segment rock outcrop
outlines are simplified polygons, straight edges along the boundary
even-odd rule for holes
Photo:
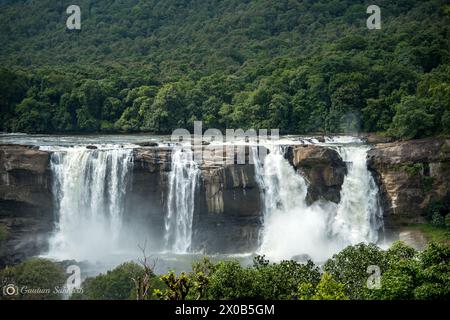
[[[146,241],[147,249],[160,249],[163,244],[164,236],[164,214],[166,211],[165,197],[167,189],[167,182],[168,174],[171,168],[171,148],[166,148],[151,147],[149,148],[138,148],[133,151],[133,169],[129,189],[126,196],[125,203],[125,209],[124,224],[125,232],[142,235],[142,246]],[[151,238],[147,237],[151,234]]]
[[[261,191],[255,179],[255,169],[253,164],[242,165],[232,164],[221,167],[202,167],[200,193],[200,205],[194,217],[194,228],[193,242],[196,250],[202,250],[206,252],[219,252],[223,253],[234,252],[247,252],[256,248],[261,222],[262,207],[261,202]]]
[[[261,221],[260,216],[261,212],[260,191],[255,179],[254,166],[249,164],[249,151],[247,147],[244,153],[246,164],[225,164],[226,157],[221,149],[216,150],[205,146],[203,151],[208,149],[203,160],[200,164],[201,175],[195,198],[195,204],[193,222],[193,250],[211,253],[219,252],[223,253],[244,251],[254,249],[257,244],[257,239]],[[127,213],[125,224],[130,227],[131,232],[152,233],[153,245],[160,249],[163,244],[164,234],[164,220],[167,208],[168,179],[171,168],[171,160],[172,148],[139,148],[134,150],[134,159],[133,178],[126,205]]]
[[[51,174],[49,170],[49,153],[41,151],[31,147],[16,145],[1,145],[0,151],[0,225],[5,232],[6,236],[0,243],[0,267],[9,264],[13,264],[22,260],[27,257],[41,253],[46,247],[48,237],[54,226],[53,205],[51,186]]]
[[[323,199],[337,203],[340,203],[340,195],[341,189],[347,170],[346,164],[339,155],[338,152],[329,148],[315,145],[302,145],[291,148],[288,153],[293,166],[302,173],[308,183],[308,189],[307,200],[310,204],[322,198]]]
[[[444,139],[432,138],[400,142],[377,144],[368,154],[368,167],[373,172],[380,188],[382,201],[385,217],[385,223],[388,228],[395,228],[400,224],[422,221],[429,208],[434,204],[439,204],[443,210],[450,210],[450,140]]]

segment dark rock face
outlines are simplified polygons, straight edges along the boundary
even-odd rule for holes
[[[368,154],[368,167],[374,174],[380,188],[382,203],[385,215],[385,223],[388,228],[395,228],[403,223],[420,222],[431,203],[439,203],[443,205],[443,210],[450,210],[450,140],[433,138],[392,143],[377,144]]]
[[[255,180],[254,166],[249,164],[237,165],[217,165],[217,160],[224,160],[224,153],[208,149],[210,157],[205,157],[200,166],[201,175],[195,198],[195,204],[193,222],[193,250],[197,251],[202,250],[209,253],[239,252],[254,249],[257,244],[257,239],[261,221],[260,220],[261,209],[259,188]],[[152,235],[152,243],[154,247],[159,249],[163,246],[164,232],[164,220],[167,212],[168,178],[171,168],[171,158],[172,148],[146,148],[144,149],[135,149],[134,154],[133,180],[127,198],[125,224],[130,228],[130,232],[139,232]],[[246,158],[248,161],[248,150],[245,151]]]
[[[250,251],[256,248],[258,244],[258,235],[261,224],[262,207],[261,202],[261,192],[255,178],[254,165],[228,165],[218,168],[203,168],[199,193],[200,197],[200,205],[194,216],[194,230],[193,241],[195,250],[203,250],[207,252],[219,252],[224,253]]]
[[[2,145],[0,149],[0,223],[7,231],[7,238],[0,242],[0,266],[13,264],[22,260],[27,257],[41,253],[46,248],[48,237],[54,226],[53,205],[51,186],[51,173],[49,169],[49,154],[27,146],[11,145]]]
[[[336,203],[340,203],[340,194],[342,186],[347,170],[345,163],[336,151],[325,147],[314,145],[303,145],[292,148],[292,165],[303,174],[309,184],[308,187],[307,202],[312,203],[322,198]]]
[[[167,148],[143,148],[134,150],[133,161],[134,161],[132,177],[126,199],[125,207],[124,226],[127,232],[143,235],[141,246],[145,241],[148,249],[160,249],[163,244],[164,234],[164,220],[166,209],[165,201],[167,189],[167,180],[171,165],[171,149]],[[148,235],[152,235],[151,239],[147,238]]]

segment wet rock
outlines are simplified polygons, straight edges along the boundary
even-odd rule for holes
[[[386,226],[395,228],[403,224],[422,222],[429,207],[434,203],[440,203],[444,212],[450,210],[450,139],[429,138],[417,140],[380,144],[376,145],[368,154],[368,167],[373,173],[380,188],[382,204],[384,210]]]
[[[345,163],[336,151],[325,147],[314,145],[304,145],[293,147],[290,152],[291,161],[293,166],[302,173],[309,184],[307,199],[310,204],[320,199],[324,199],[332,202],[339,203],[341,190],[344,179],[347,172],[347,168]]]
[[[7,231],[7,237],[0,244],[0,267],[13,264],[21,261],[26,258],[40,253],[46,248],[48,237],[54,226],[53,215],[53,205],[51,187],[51,173],[49,169],[50,154],[33,147],[14,145],[0,145],[0,223]]]
[[[85,149],[92,150],[96,150],[99,148],[97,146],[89,145],[85,147],[87,148]]]
[[[150,141],[148,142],[141,142],[135,144],[142,147],[158,147],[159,144],[155,142]]]

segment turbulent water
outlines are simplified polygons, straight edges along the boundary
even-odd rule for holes
[[[366,158],[368,147],[361,145],[351,145],[334,147],[347,164],[348,172],[342,187],[340,204],[322,200],[309,205],[306,200],[307,192],[307,183],[300,173],[295,170],[284,157],[284,153],[281,146],[267,146],[271,151],[262,164],[256,161],[258,180],[263,190],[264,212],[264,220],[259,251],[273,260],[288,259],[297,256],[307,257],[317,261],[323,261],[336,252],[348,245],[363,242],[376,242],[382,219],[380,208],[378,204],[378,189],[366,165]]]
[[[354,146],[337,147],[337,150],[342,158],[348,165],[348,173],[342,186],[341,199],[331,225],[332,235],[340,238],[346,244],[355,244],[361,242],[377,242],[378,238],[378,232],[382,224],[382,214],[378,196],[378,188],[371,174],[367,168],[366,159],[369,148],[363,145],[358,146]]]
[[[172,162],[171,171],[169,175],[169,188],[167,204],[167,215],[165,218],[165,241],[167,250],[177,253],[187,253],[191,248],[193,224],[193,216],[195,205],[195,199],[196,189],[200,176],[200,170],[197,164],[193,159],[193,154],[191,150],[183,148],[176,148],[172,154]]]
[[[96,150],[90,150],[85,147],[69,147],[53,150],[51,161],[51,167],[53,174],[53,188],[55,203],[57,223],[54,234],[50,241],[49,255],[59,259],[98,259],[101,255],[114,252],[117,248],[121,231],[125,197],[128,184],[132,158],[132,150],[121,148],[100,148]]]
[[[376,242],[382,221],[382,215],[378,201],[378,189],[367,167],[366,158],[369,147],[354,138],[330,138],[324,144],[312,139],[300,139],[288,137],[276,144],[260,142],[271,151],[261,162],[256,155],[256,146],[253,153],[256,179],[260,185],[262,205],[262,223],[258,252],[273,260],[289,259],[299,255],[321,261],[348,245],[363,242]],[[92,150],[83,145],[71,148],[69,139],[61,146],[53,145],[41,148],[52,152],[51,164],[57,223],[50,244],[49,256],[59,259],[98,260],[107,255],[126,250],[119,245],[130,234],[124,236],[125,199],[130,184],[134,145],[125,145],[126,137],[117,137],[121,144],[97,145],[98,149]],[[189,148],[173,148],[171,168],[167,175],[166,205],[164,215],[163,245],[158,252],[168,254],[184,254],[192,251],[192,235],[195,230],[194,215],[201,172],[198,165],[193,159]],[[308,143],[319,144],[335,149],[346,163],[348,171],[341,190],[341,200],[339,204],[322,200],[309,205],[306,200],[308,186],[301,172],[296,172],[285,158],[282,144]]]

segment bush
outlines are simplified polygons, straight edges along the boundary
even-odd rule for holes
[[[132,262],[128,262],[122,264],[111,271],[109,271],[105,274],[101,274],[95,277],[88,278],[82,283],[83,293],[81,294],[76,294],[72,295],[71,299],[107,300],[119,300],[136,299],[136,290],[135,285],[132,279],[144,275],[144,269],[138,264]],[[156,276],[151,280],[156,287],[159,281]]]
[[[409,139],[418,138],[431,135],[435,129],[434,120],[434,115],[428,112],[427,108],[428,102],[424,99],[420,99],[414,96],[408,96],[403,98],[401,102],[396,107],[397,112],[392,121],[390,129],[390,133],[396,137]]]
[[[365,299],[369,293],[367,286],[367,280],[369,276],[367,272],[367,268],[372,265],[379,266],[381,270],[386,270],[387,261],[383,252],[375,244],[360,244],[347,247],[327,261],[324,266],[324,271],[330,273],[333,278],[345,285],[345,294],[352,299]]]
[[[49,300],[61,299],[62,295],[58,291],[58,289],[62,289],[65,283],[67,277],[64,271],[60,266],[49,260],[36,258],[24,262],[14,267],[4,269],[1,273],[0,277],[2,280],[2,285],[13,284],[18,288],[19,294],[10,298],[14,299],[39,300]]]
[[[447,299],[450,295],[450,247],[444,244],[432,243],[419,255],[419,264],[420,268],[418,271],[418,278],[420,282],[414,291],[414,297],[417,299]]]
[[[448,228],[450,228],[450,213],[447,213],[446,217],[445,215],[445,226]]]
[[[208,292],[208,298],[214,300],[224,300],[249,299],[254,297],[253,286],[254,274],[251,269],[242,268],[238,261],[225,261],[219,263],[211,277]]]
[[[431,219],[431,224],[436,227],[444,227],[445,225],[445,218],[439,213],[441,212],[434,212]]]
[[[258,298],[265,299],[287,299],[295,297],[295,293],[300,283],[308,282],[315,286],[320,282],[320,270],[312,261],[308,261],[306,264],[302,264],[295,261],[283,261],[279,263],[269,264],[268,261],[263,264],[256,259],[255,262],[254,267],[257,271],[255,275],[254,284],[255,286],[254,291],[258,293]]]
[[[414,294],[414,289],[417,285],[418,280],[417,277],[418,267],[416,261],[409,259],[403,259],[396,261],[391,261],[387,270],[382,274],[381,281],[381,288],[377,290],[373,290],[369,293],[373,294],[373,298],[384,300],[391,300],[412,299]]]
[[[315,294],[312,296],[312,300],[348,300],[348,298],[345,294],[345,287],[344,285],[333,280],[332,276],[328,273],[324,273],[318,285],[317,285]]]
[[[213,299],[223,299],[227,300],[232,299],[288,299],[296,297],[298,288],[301,283],[310,283],[315,286],[320,282],[320,272],[318,267],[316,267],[312,261],[302,264],[295,261],[283,261],[280,263],[270,263],[262,257],[256,257],[254,261],[253,267],[244,268],[236,261],[221,262],[217,265],[215,270],[210,279],[208,290],[208,298]]]

